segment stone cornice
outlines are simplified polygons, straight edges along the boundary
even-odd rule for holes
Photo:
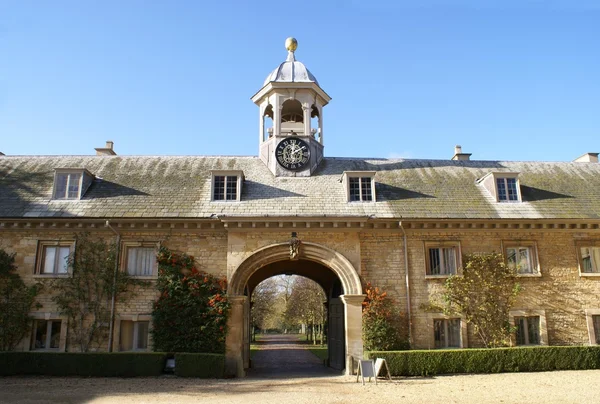
[[[284,216],[276,217],[220,217],[211,218],[165,219],[115,218],[109,219],[112,226],[120,231],[189,232],[208,231],[261,232],[293,231],[297,230],[310,231],[402,231],[410,232],[429,231],[506,231],[539,230],[566,231],[578,232],[583,231],[600,231],[600,220],[570,219],[405,219],[374,218],[366,216],[360,217],[331,216],[315,217]],[[0,231],[39,230],[84,231],[96,231],[109,230],[105,225],[107,219],[91,218],[0,218]]]

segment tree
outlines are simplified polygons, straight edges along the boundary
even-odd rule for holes
[[[317,344],[317,336],[319,335],[321,344],[323,344],[323,333],[325,318],[324,302],[326,301],[326,296],[321,286],[315,282],[305,277],[295,277],[287,306],[285,315],[288,323],[293,324],[303,323],[309,326],[309,330],[312,338],[313,344]]]
[[[520,286],[517,282],[515,271],[506,265],[502,255],[497,253],[473,254],[465,255],[462,276],[452,276],[447,279],[443,296],[444,305],[443,309],[448,314],[460,314],[468,324],[472,324],[474,332],[478,335],[485,347],[496,347],[509,345],[512,328],[509,321],[509,312],[520,290]]]
[[[196,267],[194,257],[170,250],[162,245],[157,254],[159,266],[157,285],[160,295],[158,299],[153,306],[153,325],[152,334],[155,351],[172,352],[192,352],[225,353],[225,339],[227,331],[227,319],[231,308],[226,293],[226,279],[200,271]]]
[[[257,285],[252,294],[252,301],[251,318],[253,329],[253,339],[255,339],[254,333],[256,329],[265,330],[279,328],[282,323],[281,317],[284,307],[284,302],[278,288],[278,279],[273,277],[265,280]]]
[[[35,298],[39,290],[39,285],[30,286],[26,286],[18,274],[15,272],[17,268],[15,264],[15,254],[10,254],[0,248],[0,351],[6,351],[13,350],[20,341],[25,337],[29,330],[31,320],[29,313],[34,303]]]
[[[394,350],[409,349],[407,322],[403,314],[399,312],[391,298],[384,291],[379,288],[367,283],[365,290],[366,297],[363,303],[363,337],[364,349],[368,351]]]
[[[57,304],[61,313],[68,317],[73,339],[81,352],[87,352],[93,347],[97,347],[106,341],[109,329],[112,295],[115,294],[115,298],[124,301],[133,296],[130,286],[144,283],[133,279],[124,271],[117,270],[117,245],[113,242],[99,238],[92,238],[87,232],[76,236],[76,249],[68,258],[68,264],[72,272],[69,277],[54,280],[50,283],[55,292],[53,299]]]

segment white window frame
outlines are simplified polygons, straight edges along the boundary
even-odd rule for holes
[[[545,310],[518,309],[519,310],[511,310],[509,313],[509,321],[511,325],[515,327],[515,333],[513,333],[514,343],[516,347],[516,326],[517,328],[516,318],[523,317],[540,317],[539,331],[540,335],[540,340],[539,344],[531,345],[517,345],[520,346],[537,346],[548,345],[548,336],[546,314]]]
[[[462,264],[462,255],[460,241],[425,241],[424,244],[425,270],[425,279],[433,279],[446,278],[453,275],[460,275]],[[433,274],[431,272],[430,249],[446,249],[449,248],[454,248],[455,252],[455,273]],[[440,258],[443,259],[443,254],[440,250]]]
[[[218,171],[211,171],[211,178],[210,197],[211,201],[221,203],[226,203],[239,202],[241,199],[242,188],[244,177],[243,171],[239,170],[220,170]],[[223,199],[215,199],[215,182],[216,178],[216,177],[225,176],[225,182]],[[236,198],[227,200],[226,198],[227,192],[227,185],[228,177],[236,177]]]
[[[113,345],[113,352],[152,352],[153,343],[151,334],[152,326],[152,316],[149,314],[122,314],[117,316],[115,327],[115,334],[118,338],[114,338]],[[121,325],[122,321],[131,321],[134,323],[133,344],[134,348],[131,350],[121,350]],[[134,344],[137,344],[137,337],[138,327],[136,323],[140,323],[141,322],[148,322],[147,349],[136,349]]]
[[[121,267],[123,271],[133,278],[140,279],[157,279],[158,275],[158,264],[156,260],[153,261],[152,275],[134,275],[130,274],[128,267],[130,250],[138,248],[153,248],[157,253],[159,246],[159,242],[145,241],[138,242],[130,241],[123,241],[122,244],[122,248],[123,254],[121,254]]]
[[[523,248],[527,248],[529,252],[529,263],[531,267],[532,271],[531,273],[519,272],[517,267],[516,269],[516,276],[521,277],[542,277],[539,259],[538,252],[536,243],[532,241],[520,241],[508,240],[506,241],[502,241],[502,250],[505,258],[505,262],[507,266],[509,265],[508,258],[508,248],[514,248],[518,249]]]
[[[592,266],[595,271],[591,272],[584,272],[584,262],[582,254],[582,248],[588,248],[592,249],[596,248],[600,248],[600,240],[581,240],[576,243],[576,250],[580,277],[600,277],[600,262],[596,262],[593,253],[590,255],[590,259]]]
[[[84,178],[87,176],[93,180],[94,177],[90,172],[84,169],[63,168],[59,169],[55,169],[54,181],[53,186],[52,195],[52,199],[58,201],[73,201],[80,200],[83,193]],[[79,179],[77,183],[77,196],[70,198],[68,194],[69,192],[69,187],[71,184],[71,175],[79,175]],[[64,195],[57,195],[58,187],[58,181],[59,175],[67,175],[67,181]]]
[[[62,273],[58,272],[57,264],[60,265],[58,261],[59,257],[58,254],[55,254],[54,273],[44,273],[43,269],[45,265],[45,253],[48,248],[52,248],[69,247],[69,254],[73,254],[75,247],[75,240],[53,240],[51,241],[45,240],[43,241],[38,241],[34,278],[65,277],[71,276],[72,272],[72,268],[67,265],[67,273]]]
[[[518,203],[522,202],[521,188],[520,184],[519,173],[517,172],[492,172],[487,174],[476,182],[483,185],[487,190],[494,198],[496,202],[505,204]],[[505,184],[506,188],[506,194],[508,199],[508,185],[505,179],[515,179],[516,184],[517,200],[508,200],[510,199],[502,200],[500,198],[497,183],[497,179],[504,179]]]
[[[34,321],[31,322],[31,335],[29,340],[25,339],[28,342],[23,347],[24,350],[29,351],[35,351],[42,352],[46,351],[55,352],[65,352],[66,348],[67,330],[67,318],[59,313],[46,312],[42,313],[37,312],[30,314]],[[59,348],[50,348],[36,349],[34,345],[35,343],[36,333],[37,329],[36,324],[37,321],[45,321],[49,330],[51,326],[50,321],[61,321],[61,327],[59,341]],[[47,347],[52,334],[47,331]]]
[[[342,176],[342,182],[345,189],[346,195],[346,199],[348,203],[372,203],[376,202],[375,181],[375,171],[345,171]],[[350,199],[350,178],[359,178],[359,190],[360,200],[354,200],[354,201]],[[370,195],[372,200],[363,200],[362,185],[363,187],[362,180],[364,178],[370,179],[370,183],[371,191]]]
[[[442,313],[427,313],[427,323],[430,328],[429,335],[429,349],[460,349],[468,347],[468,326],[465,320],[464,316],[449,316]],[[435,321],[444,320],[456,320],[460,320],[460,347],[448,347],[436,348],[435,339]]]
[[[589,343],[591,345],[600,345],[596,341],[598,336],[594,327],[593,321],[594,317],[600,318],[600,309],[586,309],[585,311],[587,327],[588,327]]]

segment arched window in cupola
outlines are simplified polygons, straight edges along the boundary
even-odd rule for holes
[[[291,133],[299,134],[304,132],[304,119],[302,105],[298,100],[288,99],[282,104],[281,117],[281,133],[284,134],[293,134]]]
[[[273,136],[273,117],[274,119],[273,112],[273,108],[271,104],[269,104],[265,109],[265,111],[263,115],[263,141],[265,141],[269,138]]]

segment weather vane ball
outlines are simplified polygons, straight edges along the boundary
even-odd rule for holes
[[[296,39],[292,37],[288,37],[285,42],[285,46],[287,50],[293,52],[297,49],[298,43]]]

